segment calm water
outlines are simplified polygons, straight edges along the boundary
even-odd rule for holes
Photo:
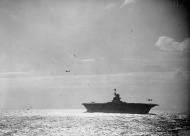
[[[190,121],[188,115],[170,113],[166,113],[155,111],[151,111],[151,114],[145,115],[129,114],[95,113],[85,113],[85,110],[6,110],[0,110],[0,136],[130,136],[134,135],[137,136],[141,136],[176,135],[188,135],[190,129],[189,125]]]

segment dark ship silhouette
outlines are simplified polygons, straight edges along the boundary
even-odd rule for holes
[[[83,103],[84,106],[87,110],[87,112],[96,112],[113,113],[123,113],[140,114],[148,114],[152,107],[158,106],[158,104],[146,103],[129,103],[121,101],[120,95],[116,92],[116,89],[114,89],[114,96],[112,102],[102,103],[93,103],[95,102],[87,103]]]

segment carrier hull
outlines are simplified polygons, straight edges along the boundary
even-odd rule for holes
[[[152,107],[153,108],[154,106],[158,106],[157,104],[141,103],[128,103],[124,102],[118,103],[109,102],[107,103],[83,103],[84,106],[87,110],[87,112],[96,112],[113,113],[122,113],[139,114],[148,114]]]

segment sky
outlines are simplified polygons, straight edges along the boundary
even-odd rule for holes
[[[190,71],[188,57],[190,52],[189,21],[189,17],[185,5],[185,1],[171,0],[93,0],[36,0],[32,1],[28,0],[0,0],[0,108],[11,108],[22,109],[28,107],[44,109],[59,108],[84,108],[80,103],[93,101],[98,102],[107,102],[112,100],[113,94],[113,89],[116,88],[121,95],[123,101],[132,102],[147,102],[147,98],[153,98],[152,102],[160,105],[154,109],[161,110],[184,112],[189,112],[189,91]]]

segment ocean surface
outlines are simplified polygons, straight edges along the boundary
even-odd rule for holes
[[[132,114],[98,113],[86,113],[85,110],[35,110],[0,110],[0,136],[171,136],[182,136],[186,136],[190,135],[190,122],[189,115],[173,113],[167,113],[155,111],[151,110],[150,114],[144,115]]]

